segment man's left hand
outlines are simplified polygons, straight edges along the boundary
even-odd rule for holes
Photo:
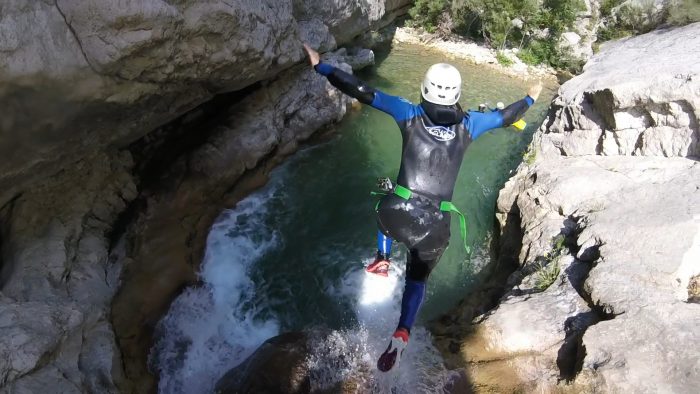
[[[320,61],[320,57],[318,53],[318,52],[311,48],[308,44],[304,43],[303,45],[305,50],[307,53],[312,67],[315,67]]]

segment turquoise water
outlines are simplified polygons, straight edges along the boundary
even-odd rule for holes
[[[393,274],[387,279],[365,274],[362,270],[376,252],[375,197],[369,196],[380,176],[396,177],[399,165],[402,138],[392,117],[368,107],[353,111],[339,124],[331,141],[303,150],[274,172],[268,185],[222,214],[210,233],[201,275],[206,286],[186,290],[175,302],[159,327],[163,335],[152,352],[152,362],[161,375],[160,392],[206,392],[222,373],[244,360],[261,342],[278,333],[320,327],[332,328],[344,340],[327,345],[342,355],[344,369],[322,357],[312,360],[316,368],[336,367],[324,372],[332,380],[372,366],[398,321],[405,251],[395,246]],[[428,281],[428,294],[405,358],[414,368],[405,368],[389,382],[382,382],[383,376],[370,377],[372,391],[414,392],[417,386],[428,392],[442,385],[448,377],[422,323],[447,311],[463,298],[478,276],[478,272],[489,260],[489,244],[494,226],[494,209],[498,191],[519,162],[535,127],[540,123],[553,91],[546,88],[537,104],[524,116],[529,125],[526,131],[518,134],[514,128],[500,129],[480,137],[468,150],[459,175],[454,201],[469,220],[468,242],[474,251],[467,257],[460,238],[457,219],[453,218],[451,245]],[[357,74],[368,83],[388,93],[419,101],[419,84],[426,69],[433,63],[448,61],[460,69],[463,81],[462,107],[475,109],[479,103],[503,101],[506,105],[525,96],[527,83],[411,46],[398,46],[378,61],[377,67]]]
[[[294,330],[315,322],[337,327],[347,324],[354,318],[344,309],[338,307],[337,301],[323,296],[329,280],[343,272],[348,264],[360,264],[376,251],[376,229],[373,207],[377,200],[369,195],[379,176],[396,177],[400,163],[401,139],[397,126],[390,116],[365,106],[361,111],[354,111],[339,124],[337,138],[296,160],[285,183],[286,198],[273,206],[273,211],[285,218],[285,222],[276,224],[285,235],[285,246],[270,253],[257,265],[254,273],[257,282],[265,279],[274,283],[265,293],[281,300],[289,290],[299,302],[274,310],[278,316],[283,316],[283,326]],[[498,191],[521,159],[532,129],[519,134],[512,128],[497,130],[481,137],[470,146],[461,169],[454,200],[469,220],[468,242],[475,250],[474,257],[483,259],[488,253],[488,243],[494,224],[494,209]],[[451,245],[431,276],[427,299],[422,311],[422,319],[428,319],[445,312],[456,303],[473,283],[474,272],[484,261],[468,261],[459,234],[458,221],[453,217]],[[388,93],[405,97],[414,102],[419,102],[419,87],[424,71],[433,63],[446,60],[438,54],[428,54],[420,47],[402,46],[395,49],[374,69],[358,74],[364,81]],[[464,90],[461,102],[464,108],[477,108],[479,103],[487,102],[494,106],[498,100],[507,104],[524,97],[528,85],[519,80],[508,78],[481,67],[457,63],[464,79]],[[541,122],[546,105],[553,92],[544,91],[542,100],[529,110],[524,119],[533,127]],[[405,263],[400,259],[394,259],[399,264]]]

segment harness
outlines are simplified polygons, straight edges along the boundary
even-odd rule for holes
[[[440,211],[457,214],[459,217],[459,221],[461,237],[463,241],[465,249],[468,254],[470,253],[470,248],[467,243],[467,229],[466,218],[452,202],[448,201],[441,201],[439,207]],[[397,184],[392,187],[386,187],[387,181],[390,186],[391,184],[388,178],[384,179],[380,180],[380,187],[387,192],[371,192],[372,195],[386,195],[390,192],[405,200],[409,200],[414,193],[409,189],[403,186]],[[381,201],[378,201],[374,210],[378,210]]]

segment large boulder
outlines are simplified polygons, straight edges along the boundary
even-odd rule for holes
[[[697,113],[700,102],[697,88],[700,65],[693,59],[698,55],[700,22],[681,28],[658,31],[604,45],[600,52],[586,64],[583,74],[569,81],[560,88],[559,94],[552,104],[551,112],[541,132],[536,135],[534,144],[538,158],[556,157],[560,155],[577,156],[596,154],[609,155],[700,157],[700,139]]]
[[[251,356],[238,366],[226,373],[216,384],[215,392],[223,394],[230,393],[250,393],[273,392],[297,394],[310,392],[311,387],[306,360],[309,354],[308,339],[306,334],[299,332],[285,334],[269,339],[258,348]]]
[[[526,160],[500,193],[497,209],[504,244],[520,246],[500,258],[517,260],[519,268],[509,279],[499,307],[477,318],[468,333],[463,332],[459,352],[462,362],[467,362],[476,381],[497,391],[526,386],[528,390],[548,390],[567,381],[573,391],[693,393],[700,384],[700,356],[695,348],[700,339],[700,309],[696,298],[700,264],[700,142],[697,109],[700,102],[700,68],[695,60],[700,56],[700,23],[680,28],[656,32],[606,45],[586,66],[583,73],[562,86],[542,127],[535,135]],[[499,381],[492,376],[509,376]],[[506,238],[518,233],[518,240]]]

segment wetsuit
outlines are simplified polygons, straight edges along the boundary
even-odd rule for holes
[[[378,208],[377,220],[380,231],[378,245],[380,252],[390,250],[392,238],[404,244],[409,252],[406,270],[406,281],[402,302],[401,315],[398,326],[410,332],[425,294],[426,280],[448,245],[450,234],[450,214],[440,210],[440,201],[451,201],[455,185],[464,154],[470,143],[486,131],[516,122],[535,101],[528,96],[510,105],[502,110],[488,113],[469,111],[464,113],[458,104],[451,106],[438,105],[424,101],[418,106],[403,98],[389,95],[370,87],[350,74],[325,63],[319,63],[315,68],[317,72],[327,77],[331,84],[345,93],[392,116],[397,123],[402,134],[402,155],[397,184],[411,190],[410,199],[405,199],[396,194],[390,194],[382,198]]]

